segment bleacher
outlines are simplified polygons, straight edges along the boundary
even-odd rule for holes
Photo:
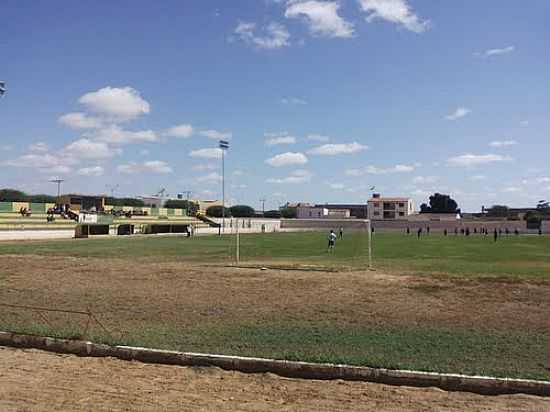
[[[119,226],[132,226],[132,233],[179,233],[186,226],[191,225],[195,228],[209,227],[206,223],[194,217],[189,217],[184,209],[162,209],[105,206],[105,210],[108,214],[116,210],[130,215],[114,216],[108,224],[110,233],[119,233]],[[39,230],[69,230],[74,231],[79,224],[73,220],[64,218],[58,214],[54,215],[54,221],[49,223],[47,211],[55,207],[52,203],[0,202],[0,231]],[[31,216],[23,216],[20,212],[21,208],[31,212]]]

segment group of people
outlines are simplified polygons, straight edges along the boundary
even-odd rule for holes
[[[22,217],[31,217],[32,213],[32,210],[25,207],[21,207],[19,211]]]
[[[464,236],[469,236],[473,233],[474,234],[479,234],[487,236],[489,235],[489,230],[483,226],[478,230],[477,226],[472,230],[468,227],[462,227],[459,229],[455,226],[454,231],[455,236],[459,234],[459,233]],[[421,238],[425,230],[426,234],[429,235],[430,233],[430,227],[428,226],[425,228],[419,227],[416,232],[418,238]],[[493,235],[495,243],[501,235],[502,237],[503,232],[502,228],[494,228]],[[519,237],[520,233],[517,228],[514,228],[513,234]],[[505,228],[504,232],[507,236],[512,233],[509,228]],[[444,236],[448,236],[449,232],[447,228],[444,228],[443,233]],[[406,230],[407,235],[410,235],[411,231],[409,226]],[[539,228],[539,236],[543,233]]]

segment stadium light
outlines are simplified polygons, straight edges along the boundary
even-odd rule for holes
[[[61,184],[65,181],[62,179],[51,179],[49,182],[58,184],[57,185],[57,201],[59,205],[60,196],[60,194]]]
[[[219,140],[219,148],[221,149],[222,159],[222,232],[226,231],[225,230],[225,163],[224,159],[225,155],[225,151],[229,149],[229,142],[225,140]]]

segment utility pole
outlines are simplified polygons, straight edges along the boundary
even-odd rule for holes
[[[222,169],[222,232],[226,231],[225,230],[225,159],[224,161],[225,155],[225,151],[229,149],[229,142],[225,140],[219,140],[219,148],[221,149]]]
[[[261,202],[262,206],[262,217],[265,217],[265,205],[266,199],[260,199],[259,201]]]
[[[59,204],[61,189],[61,184],[65,181],[62,179],[51,179],[49,182],[58,184],[57,185],[57,203]]]
[[[114,198],[114,194],[117,189],[119,188],[119,184],[111,185],[112,184],[107,184],[106,186],[109,191],[110,189],[111,194],[111,198]]]

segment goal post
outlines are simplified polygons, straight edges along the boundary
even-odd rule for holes
[[[273,228],[265,219],[233,218],[228,222],[228,227],[231,238],[228,245],[230,249],[230,259],[235,264],[250,264],[264,266],[271,264],[282,266],[305,267],[312,267],[316,266],[329,268],[344,267],[371,269],[373,265],[373,237],[371,221],[364,219],[284,219]],[[336,247],[329,247],[328,242],[331,229],[337,235]]]

